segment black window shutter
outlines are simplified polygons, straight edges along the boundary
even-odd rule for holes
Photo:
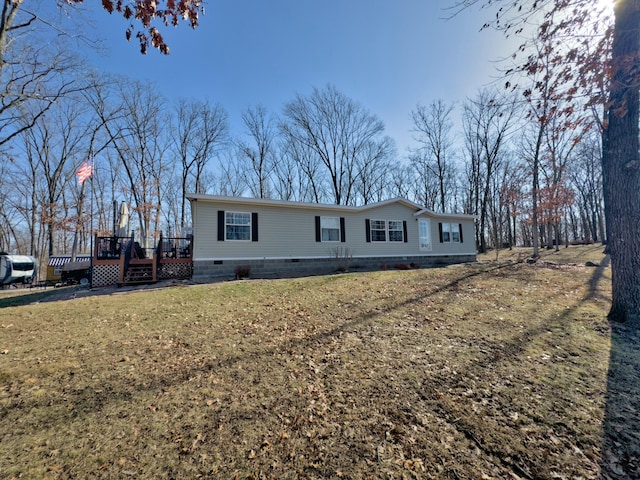
[[[463,238],[462,225],[460,222],[459,227],[459,235],[460,243],[463,243]]]
[[[344,217],[340,217],[340,240],[342,243],[346,242],[345,222],[345,218]]]
[[[405,221],[403,221],[403,229],[404,239],[404,243],[408,243],[407,225],[407,222]]]
[[[370,219],[365,219],[366,235],[366,242],[371,242],[370,227]]]
[[[254,212],[251,214],[252,230],[252,240],[253,242],[257,242],[259,238],[258,237],[258,213]]]
[[[218,241],[224,241],[225,239],[225,212],[219,209],[218,214]]]
[[[316,242],[321,242],[321,217],[319,216],[315,216],[315,230]]]
[[[443,229],[442,224],[440,221],[438,225],[439,231],[439,242],[442,243],[443,243]]]

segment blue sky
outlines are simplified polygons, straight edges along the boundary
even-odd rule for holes
[[[123,36],[127,25],[121,17],[110,16],[96,6],[87,6],[94,20],[96,33],[106,41],[107,55],[101,56],[88,49],[85,53],[96,67],[102,71],[125,74],[135,79],[153,81],[160,92],[170,98],[187,97],[207,98],[213,102],[219,102],[229,113],[232,133],[241,134],[240,114],[245,107],[263,104],[270,112],[279,113],[283,105],[297,94],[309,94],[313,87],[322,87],[330,83],[383,120],[387,134],[396,141],[399,156],[413,145],[409,115],[417,103],[427,104],[436,99],[459,103],[499,77],[496,61],[511,53],[511,48],[499,33],[479,30],[490,12],[476,10],[464,12],[453,19],[445,20],[449,13],[444,9],[455,0],[252,0],[217,0],[209,3],[197,29],[192,30],[187,24],[161,29],[171,48],[171,54],[165,57],[154,50],[142,57],[134,40],[128,44]]]

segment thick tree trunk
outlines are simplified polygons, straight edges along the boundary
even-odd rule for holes
[[[533,252],[532,257],[537,258],[540,256],[539,251],[539,226],[538,205],[539,201],[538,197],[539,189],[539,153],[542,140],[543,128],[539,126],[539,130],[535,154],[533,160],[532,191],[532,225],[533,239],[532,237]]]
[[[609,251],[611,256],[613,296],[609,319],[613,321],[626,321],[640,316],[640,179],[639,124],[640,104],[639,100],[640,74],[639,70],[640,50],[640,0],[617,0],[615,10],[615,30],[612,51],[612,77],[607,125],[604,134],[603,162],[604,192]]]

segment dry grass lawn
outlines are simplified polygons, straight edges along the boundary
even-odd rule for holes
[[[546,254],[539,265],[511,262],[505,251],[495,263],[490,255],[476,264],[430,269],[349,274],[284,280],[253,280],[86,296],[0,308],[0,478],[140,478],[393,479],[410,478],[493,479],[598,478],[604,465],[613,479],[635,467],[633,454],[623,458],[617,447],[606,444],[608,374],[612,337],[606,317],[610,296],[610,270],[603,261],[602,247],[572,247],[561,255]],[[583,266],[587,259],[601,266]]]

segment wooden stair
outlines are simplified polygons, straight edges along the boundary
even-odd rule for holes
[[[156,283],[157,281],[152,263],[137,263],[135,264],[130,264],[127,269],[123,278],[122,285],[134,285]]]

